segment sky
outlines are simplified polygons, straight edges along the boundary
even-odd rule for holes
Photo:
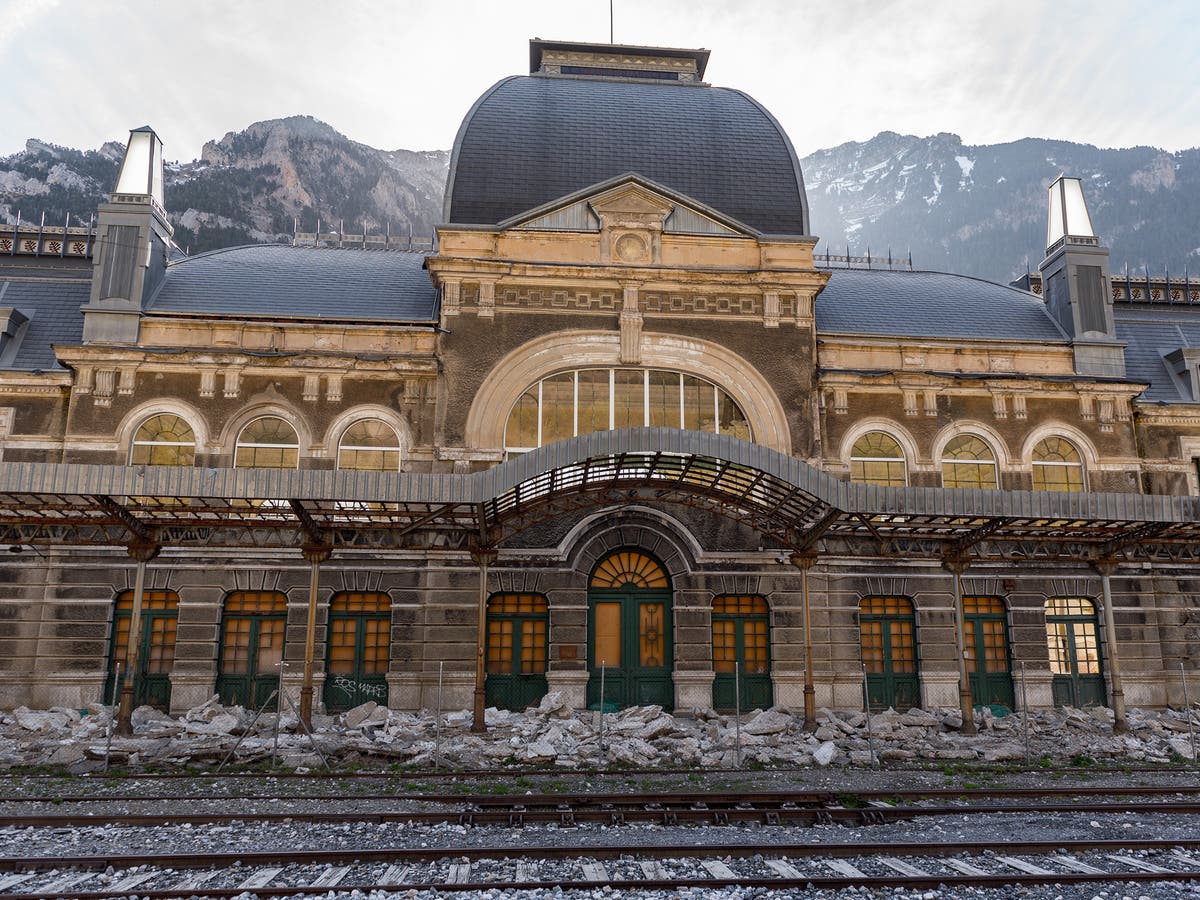
[[[264,119],[305,113],[327,122],[354,140],[382,149],[449,149],[462,117],[480,94],[501,77],[528,72],[528,38],[601,42],[609,40],[609,0],[320,0],[0,0],[0,51],[6,86],[0,93],[0,156],[20,150],[30,137],[85,150],[126,137],[129,129],[149,123],[164,140],[167,159],[192,160],[206,142]],[[970,145],[1036,137],[1064,139],[1111,147],[1150,145],[1177,151],[1200,144],[1200,0],[650,0],[612,0],[614,38],[619,43],[711,49],[706,81],[747,91],[777,116],[800,154],[889,131],[922,135],[953,131]]]

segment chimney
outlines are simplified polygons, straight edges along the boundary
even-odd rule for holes
[[[131,132],[115,189],[106,204],[99,206],[91,294],[84,308],[84,343],[133,344],[137,342],[143,303],[152,294],[164,275],[168,249],[173,233],[163,205],[163,172],[162,141],[148,125]]]
[[[1048,219],[1046,255],[1039,268],[1042,278],[1043,296],[1050,313],[1071,339],[1074,350],[1075,369],[1080,374],[1125,378],[1124,344],[1116,340],[1110,283],[1108,248],[1102,246],[1094,231],[1084,197],[1080,179],[1060,175],[1048,188]]]

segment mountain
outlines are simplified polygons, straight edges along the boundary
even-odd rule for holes
[[[439,219],[449,157],[446,151],[379,150],[351,140],[329,126],[310,117],[295,117],[259,122],[204,145],[200,159],[187,163],[169,163],[166,168],[165,201],[178,244],[193,253],[234,244],[290,240],[297,219],[300,231],[314,231],[319,218],[322,232],[340,230],[344,220],[346,233],[381,232],[390,227],[394,234],[410,233],[427,240]],[[115,183],[124,147],[112,141],[96,151],[79,151],[30,139],[24,151],[0,160],[0,221],[14,222],[18,209],[25,221],[39,221],[44,211],[47,223],[61,224],[68,212],[74,222],[85,222]]]
[[[1110,248],[1113,270],[1146,266],[1156,274],[1167,268],[1179,276],[1185,264],[1200,275],[1200,148],[1173,153],[1153,148],[1103,149],[1084,144],[1030,138],[1003,144],[970,146],[951,133],[919,138],[886,131],[869,140],[817,151],[802,160],[813,231],[823,239],[817,252],[864,254],[868,248],[875,257],[911,252],[917,268],[948,270],[1004,282],[1038,264],[1045,248],[1047,204],[1046,187],[1060,172],[1081,178],[1095,229]]]
[[[818,252],[888,255],[911,256],[918,268],[949,270],[1004,282],[1039,262],[1045,245],[1046,187],[1061,171],[1082,178],[1096,230],[1112,249],[1112,265],[1181,275],[1185,264],[1200,275],[1200,150],[1172,153],[1148,147],[1102,149],[1084,144],[1030,138],[1006,144],[970,146],[951,133],[919,138],[885,131],[869,140],[817,151],[802,159],[814,232],[822,238]],[[290,241],[296,219],[302,231],[338,231],[384,231],[426,238],[440,219],[449,152],[382,151],[353,141],[314,118],[298,116],[256,123],[205,145],[199,160],[168,165],[165,200],[180,245],[193,253],[237,243]],[[124,146],[110,141],[97,151],[78,151],[30,139],[24,151],[0,160],[0,221],[14,221],[18,208],[25,220],[61,224],[68,211],[74,221],[87,220],[115,181]]]

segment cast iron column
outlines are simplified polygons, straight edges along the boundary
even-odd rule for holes
[[[117,726],[117,732],[122,735],[130,735],[132,731],[132,714],[134,703],[135,683],[138,676],[139,650],[146,564],[156,556],[160,549],[158,545],[147,543],[138,543],[129,546],[128,553],[136,562],[136,574],[128,637],[125,652],[125,669],[121,688]]]
[[[969,561],[963,557],[953,556],[943,559],[943,566],[952,573],[954,585],[954,595],[956,646],[958,656],[960,708],[963,721],[962,734],[973,735],[977,733],[974,718],[973,704],[967,668],[965,646],[965,620],[963,608],[961,577]]]
[[[303,557],[311,564],[310,586],[307,613],[304,663],[299,715],[306,726],[311,728],[314,690],[314,664],[320,563],[328,559],[331,553],[331,547],[323,544],[312,544],[302,547]],[[280,690],[284,689],[281,682]]]
[[[470,551],[471,559],[479,568],[479,591],[477,617],[477,639],[475,681],[471,732],[486,732],[485,711],[485,677],[487,582],[487,571],[490,564],[495,561],[497,553],[493,548],[475,548]]]
[[[802,609],[804,624],[804,642],[805,664],[803,693],[804,701],[804,730],[815,730],[816,724],[815,689],[813,675],[813,657],[811,633],[811,614],[809,586],[809,571],[816,561],[818,555],[816,550],[795,551],[791,556],[791,562],[801,570],[801,583]]]
[[[1114,718],[1114,733],[1124,733],[1128,729],[1126,717],[1125,702],[1121,678],[1119,654],[1117,644],[1110,581],[1110,576],[1116,569],[1118,564],[1116,560],[1110,558],[1098,561],[1095,566],[1101,577],[1103,600],[1104,627],[1107,635],[1108,658],[1108,667],[1111,689]]]

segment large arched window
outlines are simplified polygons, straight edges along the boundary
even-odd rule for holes
[[[867,432],[858,438],[851,449],[850,464],[850,476],[852,481],[885,486],[906,486],[906,463],[904,453],[898,442],[886,432]]]
[[[943,486],[947,488],[963,488],[996,489],[998,485],[996,460],[993,451],[980,438],[964,433],[952,439],[946,445],[942,454],[942,466]]]
[[[395,428],[380,419],[370,418],[356,421],[346,429],[341,438],[338,450],[337,469],[380,471],[399,471],[402,449]]]
[[[613,429],[656,426],[715,432],[751,441],[752,437],[745,414],[728,393],[709,381],[679,372],[644,369],[605,369],[576,369],[546,377],[524,392],[510,412],[505,431],[505,447],[511,452],[523,452],[573,436]]]
[[[151,417],[142,423],[135,433],[131,446],[130,463],[134,465],[194,466],[196,440],[194,432],[190,425],[177,414],[160,414]]]
[[[1064,438],[1053,436],[1040,441],[1032,450],[1033,490],[1065,492],[1084,490],[1084,467],[1082,458],[1076,447]]]
[[[294,468],[298,467],[299,447],[296,431],[288,422],[278,416],[265,416],[254,420],[246,425],[238,436],[234,462],[236,468]]]

